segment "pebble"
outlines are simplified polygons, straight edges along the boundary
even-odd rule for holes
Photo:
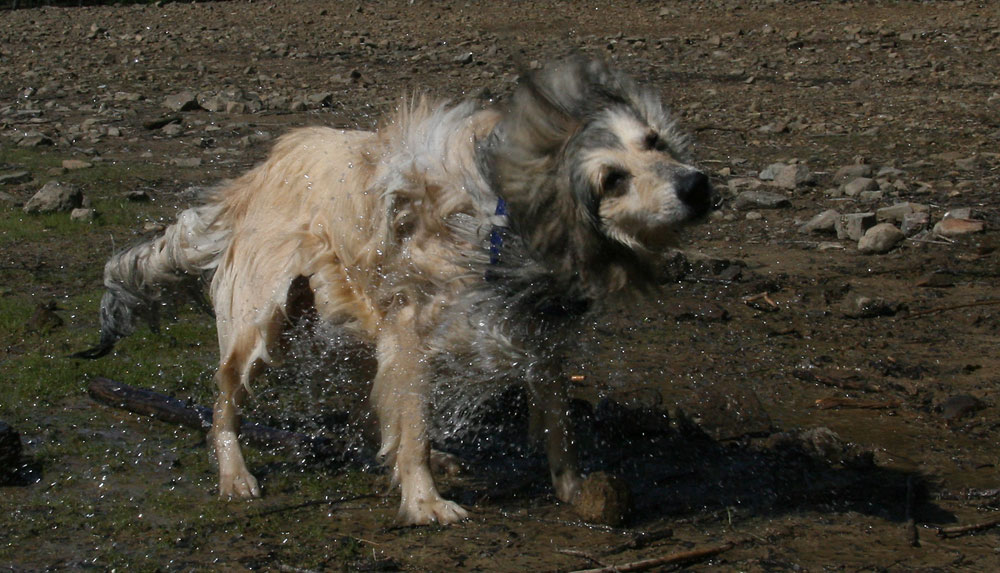
[[[903,232],[891,223],[880,223],[867,230],[858,242],[858,248],[862,253],[871,254],[880,254],[888,252],[894,248],[906,238]]]
[[[38,147],[53,146],[54,142],[51,138],[37,131],[33,131],[25,134],[24,136],[17,140],[17,147]]]
[[[842,186],[842,190],[845,195],[852,197],[859,195],[863,191],[871,191],[878,190],[878,184],[874,179],[867,177],[859,177],[849,181]]]
[[[773,182],[775,186],[790,190],[815,183],[815,177],[806,165],[802,164],[785,166],[776,173]]]
[[[816,215],[808,221],[799,227],[798,232],[803,234],[818,233],[835,233],[837,224],[842,215],[835,209],[828,209]]]
[[[787,207],[791,205],[789,199],[783,195],[761,191],[749,190],[740,193],[733,202],[733,208],[739,210],[746,210],[754,208],[761,209],[774,209]]]
[[[892,206],[880,208],[876,210],[876,215],[879,220],[888,221],[898,223],[903,221],[907,215],[917,212],[927,212],[929,208],[925,205],[907,202],[893,204]]]
[[[200,167],[202,164],[202,159],[197,157],[184,157],[182,158],[174,158],[170,160],[171,165],[188,168]]]
[[[32,176],[30,172],[26,171],[18,171],[5,174],[0,174],[0,185],[13,185],[28,182],[32,180]]]
[[[189,91],[183,91],[178,93],[170,95],[164,98],[163,102],[163,106],[175,112],[188,111],[199,109],[199,104],[195,95]]]
[[[847,239],[859,241],[867,230],[874,226],[877,222],[875,213],[868,212],[862,213],[854,213],[842,215],[838,221],[835,229],[839,239]]]
[[[71,211],[70,218],[71,220],[81,222],[88,222],[93,221],[96,217],[96,210],[91,208],[76,208]]]
[[[922,231],[926,228],[930,221],[929,213],[925,211],[919,211],[904,215],[900,228],[906,237],[911,237]]]
[[[49,181],[23,206],[24,213],[45,213],[61,211],[69,211],[83,205],[83,195],[81,190],[76,186],[55,181]]]
[[[573,502],[574,510],[584,521],[594,523],[616,526],[622,524],[628,516],[632,508],[631,492],[626,481],[618,477],[602,472],[594,472],[587,476],[581,486],[580,492]]]
[[[842,315],[848,318],[873,318],[883,316],[893,316],[902,309],[902,304],[877,297],[873,297],[862,294],[854,294],[856,295],[846,297],[841,306]]]
[[[769,165],[762,170],[758,176],[759,179],[765,181],[773,181],[781,170],[782,170],[789,166],[781,162],[775,163]]]
[[[873,173],[873,166],[866,164],[855,164],[839,168],[835,173],[833,177],[834,184],[841,185],[858,178],[865,177],[871,177]]]
[[[73,159],[62,160],[62,168],[71,171],[73,170],[86,169],[93,167],[92,163],[83,160]]]
[[[981,232],[985,230],[985,222],[980,220],[966,219],[947,217],[936,223],[932,231],[939,236],[950,237]]]

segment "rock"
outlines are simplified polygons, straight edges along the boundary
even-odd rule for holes
[[[858,248],[862,253],[871,254],[879,254],[888,252],[905,239],[903,232],[891,223],[882,223],[874,226],[867,230],[859,241]]]
[[[836,227],[836,232],[839,239],[847,239],[859,241],[867,230],[875,225],[877,221],[875,213],[869,212],[863,213],[855,213],[842,215],[839,220]]]
[[[866,177],[858,177],[844,184],[842,190],[845,195],[852,197],[859,195],[863,191],[871,191],[878,190],[878,184],[874,179]]]
[[[962,208],[957,208],[951,209],[943,214],[942,218],[945,219],[951,218],[960,219],[972,219],[972,209],[968,207],[964,207]]]
[[[151,197],[147,191],[140,189],[136,189],[138,190],[133,190],[126,193],[125,197],[128,201],[138,203],[142,203],[151,201]]]
[[[981,232],[985,230],[985,222],[980,220],[966,219],[947,217],[936,223],[932,231],[939,236],[950,237]]]
[[[965,394],[961,394],[950,397],[940,404],[938,408],[942,418],[947,423],[957,422],[962,418],[984,407],[983,403],[975,397]]]
[[[626,481],[604,472],[595,472],[587,476],[582,485],[578,496],[573,500],[574,510],[584,521],[615,526],[619,525],[624,522],[631,510],[631,494]]]
[[[186,157],[182,158],[175,158],[170,160],[171,165],[190,168],[196,167],[200,167],[202,163],[202,159],[198,157]]]
[[[795,189],[807,185],[812,185],[815,181],[815,177],[810,171],[806,165],[802,164],[785,166],[776,173],[773,182],[775,186],[786,189]]]
[[[816,215],[808,221],[799,227],[798,232],[803,234],[816,233],[835,233],[837,224],[841,217],[840,213],[833,209],[828,209]]]
[[[900,228],[906,237],[911,237],[924,230],[930,222],[929,212],[919,211],[904,215]]]
[[[196,95],[189,91],[183,91],[181,92],[167,96],[163,101],[163,106],[175,112],[196,110],[200,108]]]
[[[19,139],[17,141],[17,147],[34,147],[53,146],[54,142],[51,138],[37,131],[33,131],[27,133]]]
[[[171,124],[179,124],[181,120],[180,116],[173,115],[169,115],[144,122],[143,127],[148,130],[156,130],[161,129]]]
[[[69,211],[83,205],[83,192],[76,186],[55,181],[50,181],[43,186],[25,205],[23,209],[25,213],[44,213],[62,211]]]
[[[762,170],[758,176],[759,179],[765,181],[773,181],[779,172],[789,166],[780,162],[769,165]]]
[[[753,208],[764,209],[774,209],[787,207],[791,204],[788,198],[783,195],[761,191],[749,190],[740,193],[733,202],[733,208],[739,210],[748,210]]]
[[[29,182],[32,180],[32,176],[30,172],[26,171],[18,171],[5,174],[0,174],[0,185],[11,185]]]
[[[881,208],[876,210],[876,215],[878,220],[888,221],[896,223],[902,222],[906,216],[918,212],[928,212],[928,207],[924,205],[907,202],[893,204],[892,206]]]
[[[871,297],[866,295],[859,294],[845,297],[841,307],[842,315],[848,318],[873,318],[881,316],[893,316],[904,307],[900,303],[889,301],[879,297]]]
[[[96,217],[96,210],[91,208],[76,208],[71,211],[70,217],[72,221],[87,222],[93,221]]]
[[[62,168],[70,171],[74,170],[85,169],[93,167],[92,163],[83,160],[73,159],[62,160]]]
[[[871,177],[873,172],[873,166],[866,164],[856,164],[839,168],[835,173],[833,177],[833,183],[837,185],[841,185],[858,178],[865,177]]]
[[[197,97],[197,105],[204,110],[211,112],[216,112],[223,111],[226,106],[226,100],[218,95],[207,93],[200,93]]]

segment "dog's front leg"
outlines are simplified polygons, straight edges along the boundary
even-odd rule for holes
[[[566,386],[558,368],[553,368],[541,379],[532,381],[530,385],[531,396],[530,411],[530,432],[538,444],[543,445],[546,452],[551,477],[557,498],[565,502],[571,502],[578,495],[583,480],[579,468],[576,442],[569,414],[569,403]]]
[[[430,470],[430,445],[427,428],[429,382],[425,358],[421,351],[412,318],[414,312],[408,307],[399,313],[391,326],[382,329],[378,342],[378,369],[373,383],[372,396],[380,427],[382,445],[378,456],[393,470],[393,482],[399,485],[401,492],[401,503],[397,519],[403,525],[420,525],[433,523],[448,524],[465,519],[469,514],[458,505],[441,497],[436,488]]]

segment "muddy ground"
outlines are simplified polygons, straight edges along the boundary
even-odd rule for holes
[[[385,2],[226,2],[0,10],[0,176],[29,173],[3,185],[3,224],[0,236],[1,371],[0,418],[20,432],[25,451],[0,488],[0,568],[18,571],[129,567],[147,570],[575,570],[714,549],[682,564],[695,570],[987,571],[1000,569],[998,527],[948,534],[946,529],[998,520],[998,408],[1000,319],[997,193],[1000,189],[1000,8],[989,2],[720,2]],[[250,462],[267,495],[249,504],[218,501],[202,434],[96,404],[85,392],[88,381],[99,374],[205,404],[211,398],[212,329],[210,320],[188,309],[160,334],[140,333],[101,361],[81,363],[63,357],[95,340],[101,268],[110,251],[146,236],[194,198],[196,189],[238,174],[264,156],[273,138],[294,125],[372,126],[400,95],[425,91],[448,98],[505,96],[521,71],[572,51],[602,55],[659,88],[695,141],[696,156],[729,200],[717,217],[686,235],[687,253],[668,269],[671,280],[652,299],[623,304],[583,331],[587,350],[570,361],[587,469],[620,475],[631,484],[635,509],[622,526],[587,525],[549,494],[542,460],[522,446],[522,400],[513,392],[462,442],[443,444],[466,460],[468,472],[443,479],[443,490],[474,512],[470,521],[452,527],[394,528],[395,499],[364,449],[342,459],[301,459],[289,452],[251,449]],[[950,210],[967,207],[985,230],[957,236],[916,233],[885,254],[861,254],[855,240],[797,232],[800,224],[825,209],[862,213],[906,201],[927,206],[931,227]],[[344,416],[315,406],[328,402],[312,371],[278,372],[255,399],[256,415],[272,424],[332,435]],[[78,184],[100,214],[94,222],[68,223],[69,215],[27,216],[19,207],[50,178]],[[833,177],[838,169],[858,162],[885,169],[881,191],[847,196]],[[774,162],[805,165],[812,181],[787,189],[760,180],[761,171]],[[777,209],[735,208],[735,195],[751,188],[781,193],[789,203]],[[188,89],[201,104],[170,111],[164,100]],[[34,310],[53,299],[56,311]]]

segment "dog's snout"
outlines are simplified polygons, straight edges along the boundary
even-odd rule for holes
[[[699,171],[690,171],[679,176],[675,187],[679,199],[693,211],[696,216],[702,216],[717,206],[719,202],[717,194],[706,175]]]

